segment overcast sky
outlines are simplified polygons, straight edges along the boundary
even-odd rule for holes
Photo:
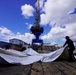
[[[76,41],[76,0],[39,0],[40,2],[40,10],[41,8],[40,15],[40,25],[44,28],[44,32],[43,33],[40,37],[42,40],[43,38],[44,43],[48,43],[55,44],[63,45],[65,41],[65,36],[70,36],[71,39],[75,41]],[[0,41],[9,41],[9,39],[16,38],[20,39],[28,43],[32,43],[31,42],[34,37],[34,36],[32,33],[31,35],[30,28],[33,24],[34,26],[35,18],[35,6],[37,6],[36,0],[0,0]]]

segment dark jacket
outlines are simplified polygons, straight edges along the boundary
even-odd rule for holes
[[[72,40],[71,39],[67,39],[67,40],[63,46],[65,46],[67,44],[70,49],[74,50],[75,48]]]

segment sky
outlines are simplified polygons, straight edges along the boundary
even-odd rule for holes
[[[65,36],[69,36],[73,41],[76,41],[76,0],[39,0],[40,4],[40,26],[44,28],[44,30],[43,34],[41,34],[40,38],[43,39],[43,42],[46,43],[56,44],[63,45],[65,41]],[[25,41],[27,43],[31,43],[33,38],[35,38],[33,34],[31,34],[30,27],[34,25],[35,19],[35,15],[36,11],[35,11],[37,4],[36,0],[0,0],[0,41],[10,42],[9,41],[9,40],[15,38]]]

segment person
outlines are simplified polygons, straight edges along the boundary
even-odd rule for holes
[[[73,52],[75,48],[73,42],[69,37],[70,36],[67,36],[65,37],[66,41],[63,46],[64,48],[65,45],[69,45],[68,46],[69,57],[68,61],[70,62],[73,61],[72,56],[73,56]]]

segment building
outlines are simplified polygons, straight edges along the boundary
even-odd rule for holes
[[[20,46],[24,47],[28,48],[29,45],[25,42],[19,39],[13,38],[15,39],[11,39],[10,38],[9,43],[16,45],[22,45]]]

